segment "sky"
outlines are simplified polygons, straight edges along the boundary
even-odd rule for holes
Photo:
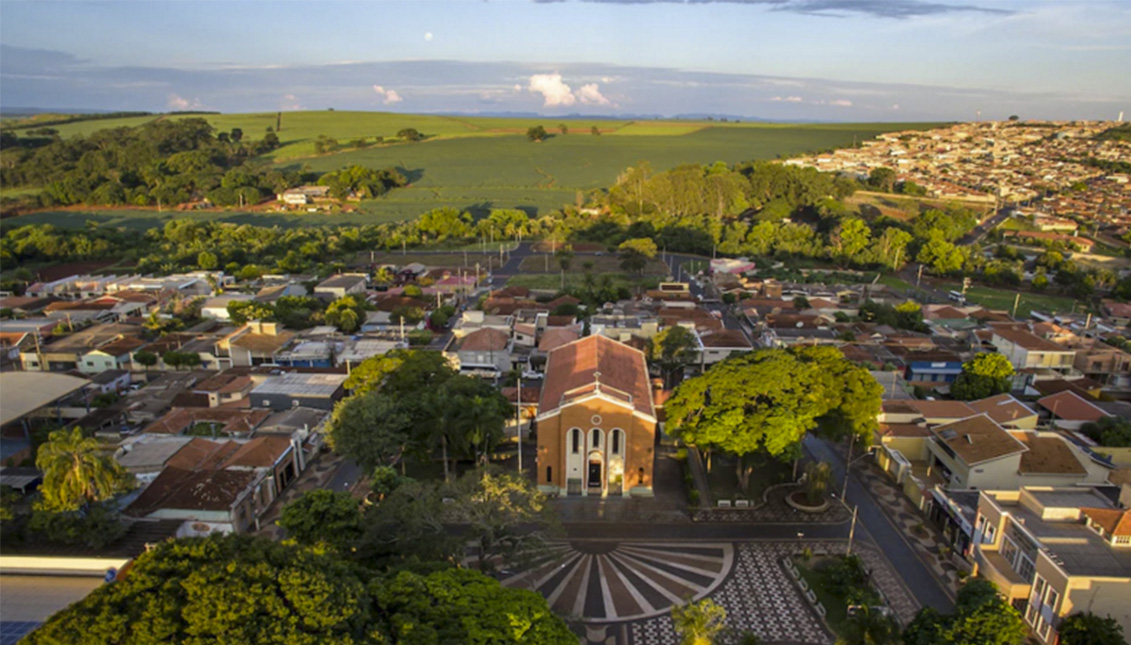
[[[554,0],[349,2],[152,0],[76,2],[61,0],[0,0],[0,106],[56,109],[265,111],[327,108],[407,112],[653,115],[709,114],[780,120],[829,121],[891,121],[1004,119],[1013,114],[1036,119],[1112,119],[1131,106],[1131,0]]]

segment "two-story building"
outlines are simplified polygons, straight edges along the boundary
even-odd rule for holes
[[[1011,491],[981,491],[975,521],[975,556],[979,573],[993,582],[1021,613],[1035,639],[1042,644],[1053,645],[1058,641],[1057,629],[1062,618],[1081,611],[1112,617],[1127,631],[1131,631],[1131,529],[1131,510],[1117,508],[1104,496],[1089,488],[1030,487]]]
[[[494,378],[502,375],[512,368],[511,344],[509,333],[488,326],[461,337],[453,336],[443,353],[454,368],[462,373]]]
[[[1039,369],[1046,369],[1062,373],[1068,373],[1074,369],[1076,351],[1065,347],[1023,329],[1019,329],[1009,325],[992,325],[991,342],[998,351],[1008,359],[1016,371]]]

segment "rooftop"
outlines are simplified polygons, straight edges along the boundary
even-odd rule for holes
[[[253,394],[267,395],[274,394],[279,394],[291,396],[306,396],[329,397],[335,394],[348,377],[343,374],[317,374],[292,372],[286,374],[271,376],[253,390]]]
[[[1001,326],[994,326],[992,334],[1029,351],[1052,352],[1071,352],[1071,350],[1051,341],[1047,340],[1028,331]]]
[[[654,414],[649,375],[643,352],[601,335],[596,335],[583,338],[555,349],[549,353],[539,409],[542,415],[559,409],[570,396],[582,395],[600,390],[608,393],[632,406],[636,411],[654,418]]]
[[[982,414],[935,427],[932,431],[936,441],[949,447],[966,465],[970,466],[1026,451],[1028,447],[1002,428],[985,414]]]
[[[1062,420],[1092,422],[1109,415],[1100,408],[1086,400],[1074,392],[1067,390],[1038,399],[1037,404],[1053,413],[1055,417]]]
[[[997,423],[1006,426],[1019,420],[1036,416],[1036,412],[1009,394],[1000,394],[985,399],[969,402],[968,405],[977,412],[986,414]]]

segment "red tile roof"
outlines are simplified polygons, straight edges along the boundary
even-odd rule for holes
[[[654,418],[651,386],[644,353],[619,342],[600,335],[586,337],[555,349],[549,354],[539,409],[541,414],[556,411],[571,399],[598,391],[631,407],[636,411]]]
[[[1107,415],[1105,411],[1087,401],[1074,392],[1067,390],[1037,400],[1037,404],[1052,412],[1055,417],[1067,421],[1077,421],[1094,422]]]
[[[1102,528],[1108,535],[1121,536],[1131,536],[1131,510],[1092,508],[1086,508],[1081,511],[1087,517]]]
[[[472,332],[463,338],[458,347],[457,351],[501,351],[506,349],[509,339],[509,334],[498,329],[492,328],[484,328],[479,330]]]

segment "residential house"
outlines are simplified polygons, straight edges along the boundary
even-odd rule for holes
[[[122,336],[89,351],[82,356],[80,371],[90,374],[96,374],[105,370],[129,370],[133,369],[132,355],[148,344],[146,341],[136,336]]]
[[[1039,369],[1047,369],[1065,374],[1072,371],[1076,352],[1070,349],[1025,330],[1006,325],[991,325],[992,334],[991,341],[998,351],[1008,359],[1016,371]]]
[[[1053,645],[1059,641],[1057,630],[1062,618],[1078,612],[1089,612],[1102,617],[1112,616],[1126,631],[1131,631],[1131,540],[1131,511],[1115,507],[1106,496],[1087,488],[1026,487],[1018,490],[980,491],[975,523],[975,556],[979,574],[991,580],[1021,613],[1038,643]]]
[[[1067,390],[1038,399],[1037,405],[1051,413],[1051,424],[1058,428],[1066,430],[1079,430],[1084,424],[1098,421],[1102,418],[1110,415],[1090,401],[1074,392]]]
[[[251,406],[256,409],[268,409],[280,411],[298,407],[305,407],[323,410],[332,410],[336,402],[344,397],[344,382],[348,378],[346,374],[326,373],[306,373],[290,372],[271,375],[250,392]]]
[[[91,370],[86,373],[96,373],[105,368],[84,365],[83,357],[89,352],[111,342],[137,333],[137,327],[117,323],[96,325],[54,338],[50,343],[40,343],[38,349],[33,347],[28,351],[21,352],[20,358],[24,371],[44,371]]]
[[[1008,430],[1016,430],[1021,429],[1032,430],[1036,429],[1038,421],[1038,413],[1009,394],[1001,394],[968,403],[969,407],[977,413],[983,413],[999,425]]]
[[[254,296],[247,294],[227,294],[211,297],[204,301],[201,308],[201,316],[204,318],[227,322],[231,320],[228,308],[228,305],[234,302],[245,302],[253,300]]]
[[[277,356],[294,338],[294,333],[283,329],[276,323],[256,321],[249,322],[216,342],[217,355],[222,366],[226,367],[237,366],[251,366],[263,364],[274,364]]]
[[[314,296],[330,300],[335,300],[350,295],[356,295],[363,299],[366,290],[368,278],[363,274],[339,274],[326,279],[314,287]]]
[[[698,335],[700,359],[700,367],[704,370],[708,367],[724,360],[735,354],[748,352],[753,350],[753,346],[745,333],[736,329],[726,329]]]
[[[1131,353],[1100,341],[1094,341],[1085,346],[1078,347],[1074,361],[1074,367],[1087,376],[1103,384],[1103,389],[1113,394],[1131,392]]]
[[[444,354],[454,368],[462,373],[471,374],[492,378],[500,376],[512,368],[512,349],[509,334],[496,328],[483,328],[463,336],[453,336],[444,350]]]
[[[268,285],[263,287],[255,294],[254,299],[259,302],[267,304],[275,304],[280,298],[287,297],[304,297],[308,295],[308,291],[304,285],[293,283],[278,285]]]
[[[537,481],[540,491],[556,495],[652,495],[652,480],[657,419],[653,401],[653,388],[643,352],[603,336],[586,337],[554,349],[549,355],[537,416],[538,432]]]

